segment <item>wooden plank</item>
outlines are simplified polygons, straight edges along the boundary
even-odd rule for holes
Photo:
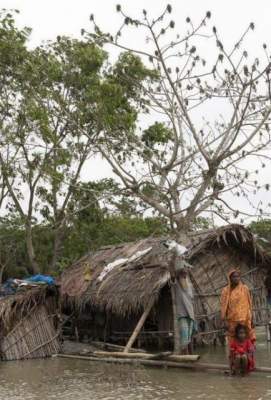
[[[103,362],[111,363],[132,364],[136,364],[134,365],[140,364],[150,366],[180,368],[196,370],[215,370],[228,371],[230,366],[224,364],[202,363],[191,363],[168,361],[160,360],[162,361],[155,360],[133,359],[123,359],[111,357],[106,358],[101,358],[86,356],[79,356],[67,354],[57,354],[56,357],[61,358],[79,359],[88,361]],[[271,373],[271,367],[257,367],[254,372],[262,372]]]
[[[153,354],[151,358],[152,360],[161,359],[165,359],[169,356],[172,355],[172,352],[168,351],[164,352],[162,352]]]
[[[167,357],[166,356],[166,360],[168,360],[178,362],[195,362],[199,360],[200,359],[200,355],[176,355],[174,354]]]
[[[173,331],[146,331],[139,334],[143,336],[146,335],[146,336],[149,335],[155,336],[164,335],[170,337],[173,335]],[[222,328],[218,329],[209,331],[198,332],[197,335],[205,335],[212,334],[216,333],[223,332],[224,329]],[[143,350],[138,351],[138,349],[133,349],[133,352],[145,352],[147,351]],[[124,335],[131,334],[130,330],[129,332],[122,332],[120,333]],[[117,346],[116,348],[117,350],[117,347],[121,348],[125,348],[122,346]],[[205,317],[205,315],[201,316],[204,317]],[[96,342],[92,342],[93,344]]]
[[[99,357],[112,357],[121,358],[142,359],[149,359],[166,358],[167,360],[179,362],[194,362],[199,360],[200,356],[198,355],[172,355],[171,352],[166,352],[154,354],[150,353],[131,353],[117,352],[113,352],[95,351],[93,354]]]

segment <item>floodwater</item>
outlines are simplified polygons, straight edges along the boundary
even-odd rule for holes
[[[256,373],[244,378],[227,377],[221,372],[196,372],[179,369],[164,369],[115,365],[111,364],[97,363],[81,360],[53,358],[51,359],[0,363],[0,400],[51,400],[55,399],[72,400],[165,400],[207,399],[222,400],[271,400],[271,374]],[[203,352],[202,361],[225,363],[225,350],[220,348]],[[266,344],[258,344],[257,359],[258,365],[271,366],[271,351]]]

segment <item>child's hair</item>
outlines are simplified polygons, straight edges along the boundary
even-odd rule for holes
[[[246,334],[247,337],[248,335],[248,330],[247,326],[240,324],[238,324],[235,328],[235,337],[238,337],[239,336],[239,332],[242,330],[245,330]]]

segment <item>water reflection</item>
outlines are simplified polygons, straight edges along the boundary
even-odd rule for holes
[[[38,399],[47,400],[55,399],[76,400],[125,400],[163,400],[167,399],[176,400],[196,399],[239,400],[262,400],[271,399],[271,374],[254,374],[249,377],[237,379],[225,376],[221,373],[209,372],[196,372],[181,370],[153,369],[140,367],[136,368],[130,366],[110,365],[99,363],[94,363],[78,360],[58,359],[53,359],[3,363],[0,364],[0,400],[34,400]],[[225,362],[225,353],[224,349],[202,351],[203,361],[220,362]],[[259,365],[270,365],[270,349],[265,345],[258,345],[257,360]]]

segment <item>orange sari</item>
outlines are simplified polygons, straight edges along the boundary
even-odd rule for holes
[[[240,282],[236,287],[232,288],[230,284],[222,290],[221,299],[221,316],[222,320],[226,320],[228,327],[227,337],[230,339],[234,337],[235,329],[238,324],[241,324],[247,326],[249,334],[249,338],[253,341],[257,340],[256,339],[255,332],[252,326],[252,301],[251,297],[250,292],[247,286]],[[230,271],[229,276],[236,271]]]

